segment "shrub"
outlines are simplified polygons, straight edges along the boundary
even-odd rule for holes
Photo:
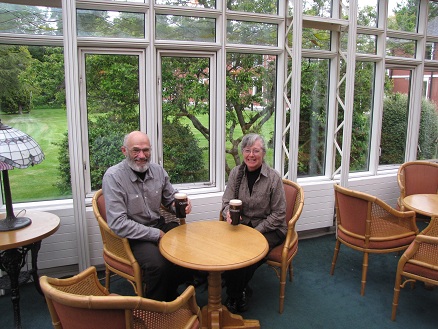
[[[381,151],[380,164],[396,164],[403,163],[405,158],[405,152],[407,128],[408,105],[408,95],[399,93],[384,98],[384,105],[381,141]],[[421,108],[420,131],[418,143],[418,159],[432,159],[437,157],[438,123],[438,113],[435,104],[428,100],[423,99]]]
[[[164,148],[165,168],[168,173],[172,183],[193,182],[208,178],[206,171],[202,167],[202,151],[188,126],[183,126],[178,122],[163,122],[163,140]],[[100,189],[102,185],[102,178],[107,168],[123,160],[124,156],[120,149],[122,145],[125,134],[138,128],[131,124],[137,120],[121,120],[126,123],[121,123],[109,116],[102,116],[93,121],[89,121],[89,138],[90,170],[91,186],[92,190]],[[71,181],[68,148],[68,137],[66,132],[63,141],[59,144],[61,147],[58,155],[59,165],[58,170],[60,179],[56,185],[64,196],[71,193]]]

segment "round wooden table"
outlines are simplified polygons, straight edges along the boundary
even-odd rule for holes
[[[163,256],[173,263],[187,268],[209,272],[208,281],[208,304],[202,308],[202,328],[223,328],[227,327],[240,328],[260,328],[259,320],[247,320],[238,315],[230,313],[221,301],[221,272],[245,267],[255,263],[262,259],[268,253],[268,243],[262,234],[254,229],[244,225],[233,226],[224,221],[202,221],[182,225],[167,232],[160,241],[159,247]]]
[[[32,275],[37,290],[42,294],[39,284],[39,278],[37,272],[37,259],[42,240],[57,231],[60,224],[60,220],[58,216],[47,212],[27,211],[21,216],[30,218],[32,222],[29,226],[17,230],[9,231],[4,231],[0,232],[0,269],[6,272],[9,278],[11,293],[11,298],[13,305],[15,328],[21,328],[21,322],[19,302],[20,298],[19,292],[20,276],[21,269],[26,263],[26,254],[31,251],[32,261],[32,268],[29,275]],[[5,214],[0,214],[0,219],[5,218]]]
[[[433,217],[438,216],[438,194],[414,194],[406,197],[402,200],[403,205],[408,209],[414,211],[423,215]]]

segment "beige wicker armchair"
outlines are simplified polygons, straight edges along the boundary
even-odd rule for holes
[[[94,194],[92,201],[92,205],[94,214],[98,222],[103,244],[103,256],[105,264],[105,271],[106,275],[105,286],[109,292],[110,286],[110,277],[111,273],[115,273],[120,276],[128,280],[132,285],[137,295],[142,297],[144,290],[142,280],[142,272],[140,267],[131,250],[128,239],[119,237],[109,227],[106,220],[106,212],[104,196],[101,189]]]
[[[403,164],[399,167],[397,179],[400,190],[400,196],[397,202],[399,209],[404,210],[404,207],[402,203],[403,198],[413,194],[433,194],[438,193],[438,163],[427,161],[411,161]]]
[[[400,293],[400,289],[405,287],[408,282],[414,282],[418,280],[422,281],[429,285],[438,285],[438,218],[433,218],[429,224],[415,239],[409,247],[404,253],[400,259],[398,264],[394,289],[394,294],[392,306],[392,320],[395,321],[399,297]]]
[[[286,179],[283,179],[283,187],[285,191],[286,199],[286,214],[285,219],[287,223],[288,229],[285,240],[282,244],[272,249],[267,256],[267,264],[274,269],[280,281],[279,302],[279,313],[283,313],[284,307],[285,291],[286,285],[287,271],[289,274],[289,281],[292,281],[293,275],[293,270],[292,261],[298,250],[298,235],[295,228],[297,222],[302,212],[304,204],[304,192],[301,186],[296,183]]]
[[[389,253],[406,249],[415,238],[418,231],[415,220],[415,212],[411,211],[401,212],[391,207],[381,200],[374,196],[345,188],[334,184],[336,208],[337,236],[330,274],[333,275],[341,243],[353,249],[363,252],[363,258],[361,288],[361,295],[364,295],[365,290],[369,253]]]
[[[101,189],[94,194],[92,201],[93,211],[99,225],[103,244],[103,255],[106,271],[105,270],[106,276],[105,286],[108,291],[110,290],[110,277],[112,272],[124,278],[130,282],[138,296],[143,296],[144,290],[142,279],[142,272],[140,267],[131,250],[128,239],[120,237],[113,232],[108,226],[106,218],[106,210],[104,197]],[[185,224],[185,219],[177,219],[174,214],[171,213],[161,206],[160,214],[165,218],[166,222],[173,221],[179,221],[180,224]]]
[[[286,214],[285,219],[287,223],[288,229],[285,240],[284,242],[270,251],[266,257],[266,263],[275,270],[276,274],[280,281],[279,300],[279,314],[283,313],[284,307],[285,292],[287,273],[289,273],[289,281],[292,281],[293,273],[292,261],[298,250],[298,235],[294,227],[302,212],[304,204],[304,191],[300,185],[287,179],[283,179],[283,187],[285,191],[286,199]],[[219,216],[219,220],[225,220],[221,210]]]
[[[199,328],[201,323],[201,314],[200,309],[196,303],[194,286],[190,286],[172,302],[162,302],[135,296],[128,296],[110,295],[106,288],[102,286],[98,280],[97,273],[93,266],[75,276],[67,279],[59,279],[42,276],[40,280],[41,288],[45,296],[54,329],[101,329],[138,328],[172,329],[185,328]]]

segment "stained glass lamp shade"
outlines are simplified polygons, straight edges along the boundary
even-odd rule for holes
[[[26,217],[15,217],[13,210],[11,193],[8,174],[8,170],[16,168],[24,169],[44,161],[44,154],[36,141],[31,137],[21,131],[3,124],[0,119],[0,169],[2,173],[2,179],[3,193],[6,210],[6,218],[1,220],[0,221],[0,231],[10,231],[25,227],[31,224],[31,220]]]

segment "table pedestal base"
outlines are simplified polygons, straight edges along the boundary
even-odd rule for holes
[[[243,319],[242,316],[231,313],[225,306],[222,306],[222,309],[217,310],[209,311],[208,306],[204,306],[202,309],[202,328],[214,329],[225,328],[233,328],[260,329],[260,324],[258,320],[247,319]]]
[[[231,313],[221,302],[221,272],[215,271],[210,271],[208,278],[208,304],[202,308],[202,328],[214,329],[225,328],[236,328],[259,329],[260,325],[258,320],[247,320],[242,318],[242,316]]]

